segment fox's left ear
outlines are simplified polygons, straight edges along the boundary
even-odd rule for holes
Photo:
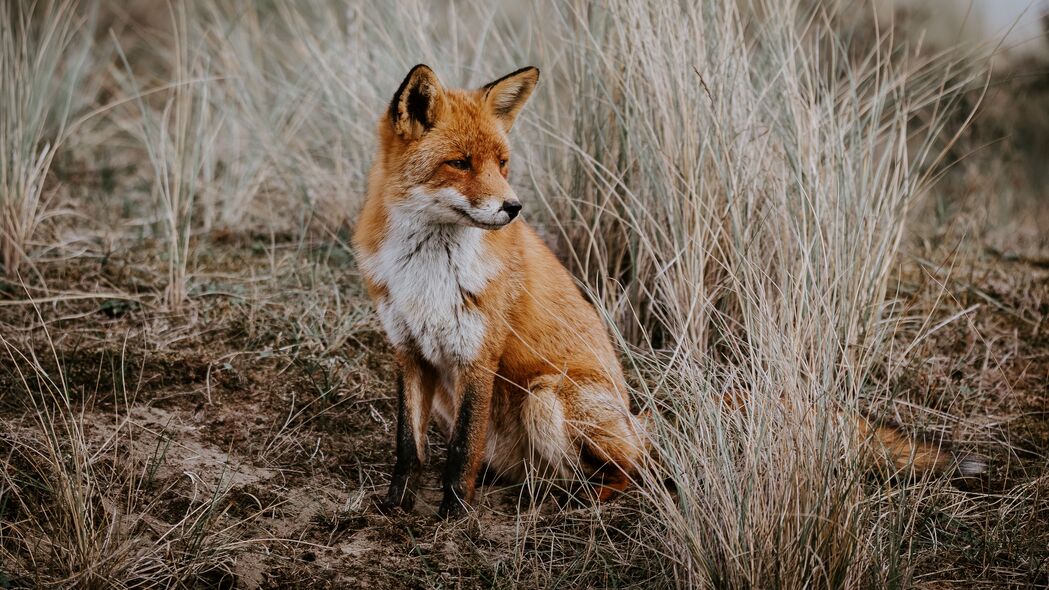
[[[535,87],[539,78],[539,70],[534,67],[525,67],[488,84],[483,87],[485,101],[492,113],[503,122],[505,130],[509,132],[517,115],[520,111]]]

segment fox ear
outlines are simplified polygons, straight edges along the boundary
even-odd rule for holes
[[[443,104],[444,91],[434,72],[427,65],[419,64],[410,71],[394,95],[389,108],[389,115],[394,132],[406,139],[417,139],[434,126]]]
[[[492,113],[503,122],[504,127],[508,133],[517,115],[524,105],[538,82],[539,70],[534,67],[525,67],[488,84],[483,87],[485,101]]]

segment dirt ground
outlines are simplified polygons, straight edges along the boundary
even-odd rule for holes
[[[206,551],[222,552],[214,572],[202,572],[205,586],[249,588],[369,588],[530,586],[529,575],[548,580],[549,572],[528,572],[530,557],[521,550],[550,541],[542,562],[570,577],[572,549],[548,536],[573,525],[574,513],[543,506],[518,515],[519,490],[496,486],[482,488],[475,517],[448,523],[435,518],[440,496],[438,467],[444,460],[441,436],[431,433],[431,460],[414,514],[381,514],[373,502],[385,489],[392,466],[395,417],[392,356],[363,299],[353,267],[335,243],[305,254],[294,251],[302,245],[274,243],[267,237],[220,235],[204,249],[225,268],[204,264],[199,276],[214,275],[179,313],[161,313],[140,301],[100,296],[27,305],[10,303],[19,287],[5,283],[0,318],[6,336],[22,353],[34,352],[41,370],[65,388],[81,425],[101,487],[125,507],[114,506],[129,538],[148,544],[184,522],[200,520]],[[134,271],[151,253],[147,243],[51,267],[46,281],[51,292],[146,293],[160,277]],[[24,363],[5,360],[0,365],[0,414],[8,431],[0,440],[8,457],[13,439],[40,435],[33,401],[46,398],[45,389]],[[353,319],[339,334],[314,333],[307,327],[310,299],[343,300],[345,316]],[[328,289],[310,283],[305,275],[337,277]],[[626,501],[603,508],[613,521],[631,504]],[[251,301],[236,294],[256,289]]]
[[[436,519],[442,446],[440,436],[431,433],[431,457],[422,498],[413,514],[382,514],[373,506],[391,468],[395,409],[392,357],[364,299],[350,258],[336,239],[309,244],[276,241],[272,236],[215,234],[203,250],[196,292],[186,309],[172,314],[151,308],[148,297],[108,298],[105,293],[149,293],[163,277],[140,270],[154,253],[147,242],[47,266],[45,281],[52,295],[33,306],[17,302],[20,287],[5,283],[0,318],[7,339],[38,357],[38,366],[67,390],[102,486],[125,505],[115,507],[128,537],[147,544],[186,521],[203,528],[199,551],[214,551],[215,570],[202,573],[198,586],[261,588],[525,587],[578,578],[572,568],[575,551],[606,551],[615,544],[566,545],[560,531],[584,525],[573,514],[587,510],[518,509],[518,490],[495,486],[483,487],[476,516],[455,523]],[[956,576],[993,582],[1007,579],[1020,586],[1047,583],[1049,515],[1045,451],[1049,443],[1049,335],[1049,269],[1044,261],[991,253],[965,275],[965,319],[936,332],[914,352],[913,372],[895,377],[902,399],[935,408],[940,399],[973,406],[961,413],[987,415],[981,440],[961,441],[989,456],[992,468],[984,480],[969,485],[990,503],[1016,486],[1038,486],[1033,504],[997,510],[1002,519],[977,530],[963,523],[942,523],[936,541],[943,547],[919,569],[919,582],[948,583]],[[25,366],[5,360],[0,371],[0,406],[9,437],[40,436],[32,399],[43,399],[45,387]],[[630,534],[630,495],[603,507],[606,526],[596,534]],[[644,583],[643,572],[587,572],[585,585],[609,587]],[[310,307],[338,300],[342,307],[318,313]],[[101,295],[66,299],[60,294],[75,291]]]

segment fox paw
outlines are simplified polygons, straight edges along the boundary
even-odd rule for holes
[[[401,510],[407,512],[411,512],[414,507],[415,501],[415,494],[408,490],[397,490],[391,489],[384,497],[376,499],[375,505],[381,513],[388,514]]]
[[[438,514],[439,518],[447,520],[463,518],[469,511],[468,505],[453,495],[451,496],[445,496],[438,510]]]

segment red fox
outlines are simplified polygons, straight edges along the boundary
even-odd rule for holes
[[[378,127],[378,153],[370,171],[367,199],[355,230],[354,245],[360,267],[399,366],[396,459],[385,506],[412,509],[426,452],[426,434],[432,416],[450,440],[439,516],[456,516],[468,509],[482,464],[503,479],[522,480],[527,473],[577,480],[580,488],[600,500],[626,487],[648,452],[639,418],[631,414],[625,378],[606,328],[561,263],[520,215],[523,206],[508,182],[510,153],[508,134],[539,79],[539,70],[528,66],[475,90],[446,89],[428,66],[418,65],[403,79]],[[897,444],[897,433],[888,433],[892,454],[916,456],[912,444]]]
[[[565,269],[532,228],[518,217],[523,206],[508,182],[510,151],[507,135],[538,81],[540,71],[533,67],[521,69],[475,90],[444,89],[431,68],[418,64],[403,81],[379,125],[379,152],[369,175],[368,197],[353,237],[359,263],[385,332],[394,348],[400,370],[396,463],[386,504],[411,509],[426,448],[425,435],[432,415],[450,439],[440,516],[462,513],[471,500],[482,463],[503,478],[521,480],[529,468],[554,478],[586,474],[599,497],[624,488],[643,451],[642,438],[631,413],[623,373],[605,327]]]

